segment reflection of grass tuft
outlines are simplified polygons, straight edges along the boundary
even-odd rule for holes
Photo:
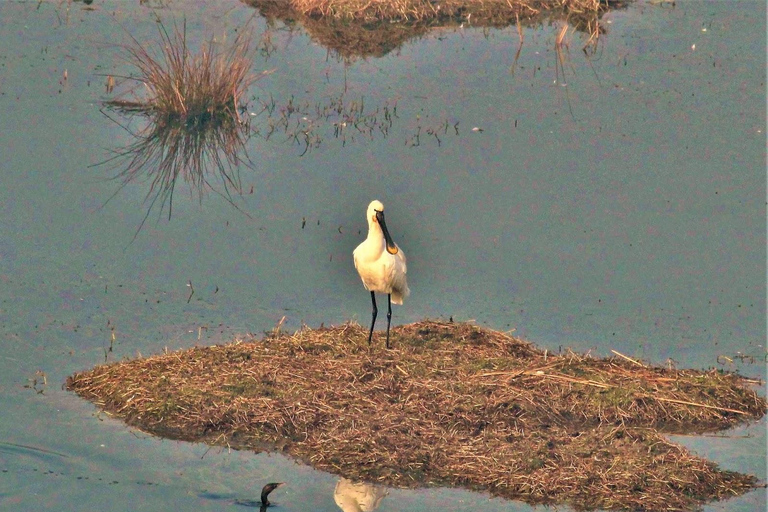
[[[170,32],[159,22],[159,40],[154,44],[142,44],[133,37],[131,44],[122,46],[128,62],[137,69],[137,75],[130,78],[142,84],[145,95],[132,100],[118,99],[105,102],[106,106],[124,115],[137,115],[144,118],[145,126],[137,132],[125,127],[135,138],[134,142],[115,152],[115,156],[103,163],[111,163],[120,170],[117,176],[125,184],[141,178],[150,183],[147,198],[149,206],[142,225],[159,198],[161,211],[167,204],[170,218],[174,188],[180,176],[202,198],[205,190],[213,190],[233,204],[231,192],[242,193],[238,170],[241,164],[250,165],[244,146],[250,134],[249,122],[239,117],[240,102],[253,82],[264,75],[251,73],[251,31],[243,31],[228,45],[216,43],[212,37],[196,54],[192,52],[188,44],[185,24],[177,25]]]

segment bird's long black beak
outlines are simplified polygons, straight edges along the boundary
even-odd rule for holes
[[[381,211],[376,211],[376,217],[378,222],[382,229],[385,238],[386,246],[388,252],[394,255],[398,253],[398,248],[392,239],[389,233],[385,222],[384,213]]]

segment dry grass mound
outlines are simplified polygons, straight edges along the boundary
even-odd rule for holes
[[[463,486],[534,504],[569,504],[577,509],[690,510],[705,502],[745,493],[757,484],[755,477],[726,471],[666,440],[661,433],[712,432],[763,416],[767,402],[746,386],[750,381],[738,375],[717,372],[652,368],[622,357],[599,359],[570,353],[549,355],[522,340],[469,324],[425,321],[393,329],[391,350],[384,350],[382,338],[367,346],[367,329],[354,324],[239,341],[228,345],[197,348],[141,359],[104,365],[69,377],[65,386],[131,425],[156,435],[245,449],[279,449],[318,468],[348,477],[399,486],[450,485]]]
[[[516,14],[523,16],[537,14],[543,11],[559,9],[575,13],[597,13],[608,9],[609,5],[621,3],[615,0],[442,0],[438,1],[430,0],[289,0],[281,2],[272,0],[270,2],[287,4],[301,14],[313,17],[324,17],[371,22],[376,21],[421,21],[435,19],[459,19],[471,15],[480,20],[489,20]]]
[[[241,0],[254,7],[271,23],[278,19],[290,26],[300,22],[313,38],[345,59],[374,56],[379,57],[401,46],[405,41],[422,36],[432,29],[443,28],[454,29],[460,26],[500,28],[516,24],[521,32],[523,25],[534,26],[560,19],[566,26],[589,35],[587,45],[595,43],[603,29],[598,20],[607,11],[625,6],[630,0],[369,0]]]

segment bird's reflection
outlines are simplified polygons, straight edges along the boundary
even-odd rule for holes
[[[388,489],[363,482],[354,482],[348,479],[341,477],[335,488],[334,497],[336,503],[343,512],[368,512],[377,509],[383,499],[388,493]]]

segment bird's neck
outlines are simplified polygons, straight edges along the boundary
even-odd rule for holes
[[[372,223],[369,229],[366,241],[372,248],[379,248],[381,252],[384,251],[386,246],[386,241],[380,226],[378,224]]]
[[[371,239],[372,237],[376,238],[380,238],[383,240],[384,236],[381,227],[378,223],[370,221],[369,223],[368,238]]]

